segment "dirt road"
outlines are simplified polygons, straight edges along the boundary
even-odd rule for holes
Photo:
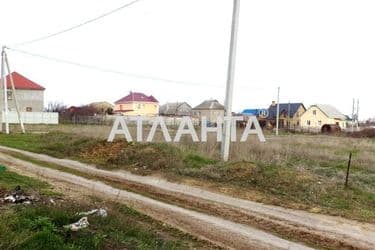
[[[57,159],[49,156],[32,153],[0,146],[0,150],[15,152],[43,161],[56,164],[104,178],[120,182],[128,188],[139,192],[146,193],[172,200],[176,204],[199,209],[235,222],[248,225],[310,243],[333,248],[342,248],[375,249],[375,226],[371,224],[361,223],[337,217],[327,216],[262,204],[245,200],[235,198],[194,187],[168,182],[159,178],[140,176],[134,175],[124,171],[118,172],[114,172],[98,169],[93,166],[88,165],[74,161],[62,159]]]
[[[46,168],[0,153],[0,162],[7,165],[10,169],[21,174],[25,174],[44,179],[52,184],[63,182],[66,186],[88,195],[93,195],[123,203],[155,219],[171,225],[195,236],[210,241],[226,248],[241,249],[312,249],[301,244],[289,241],[249,226],[236,223],[217,217],[201,213],[165,203],[137,194],[118,189],[98,181],[91,180],[71,174],[52,169]]]

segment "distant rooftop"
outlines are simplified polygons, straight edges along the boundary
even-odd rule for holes
[[[14,81],[15,89],[24,90],[45,90],[45,88],[38,84],[30,80],[17,72],[12,72],[11,75],[12,76]],[[13,88],[11,86],[10,75],[7,75],[6,78],[7,84],[7,88],[9,89]]]
[[[142,93],[138,92],[130,92],[129,95],[126,96],[122,98],[115,102],[117,104],[131,102],[151,102],[158,103],[158,100],[154,97],[152,95],[148,96]]]
[[[258,116],[262,110],[263,109],[246,109],[242,111],[242,114],[245,115],[251,115]]]
[[[298,110],[298,109],[301,105],[304,107],[303,103],[280,103],[279,106],[279,114],[285,113],[290,115],[290,117],[293,117]],[[269,118],[276,118],[277,114],[277,105],[278,104],[274,103],[269,107]]]
[[[206,100],[197,106],[192,109],[196,110],[224,110],[224,106],[221,104],[216,100]]]
[[[161,105],[159,109],[159,113],[163,115],[171,115],[186,116],[191,115],[191,111],[192,109],[190,105],[188,103],[184,102],[172,102]]]
[[[331,105],[327,104],[317,104],[315,105],[311,105],[317,107],[330,118],[336,119],[347,120],[347,117],[343,114],[337,109]]]

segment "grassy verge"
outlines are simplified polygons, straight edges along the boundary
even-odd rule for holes
[[[194,239],[188,235],[153,220],[123,205],[105,202],[95,199],[84,199],[79,202],[61,198],[54,204],[46,202],[51,196],[51,187],[46,183],[5,170],[0,172],[0,188],[2,195],[19,184],[26,193],[34,193],[42,191],[41,200],[30,205],[18,205],[0,204],[0,249],[186,249],[197,248],[204,249],[213,247],[205,243]],[[73,233],[62,226],[78,221],[77,212],[90,210],[98,207],[106,207],[109,213],[108,217],[89,216],[90,227]]]
[[[52,188],[45,182],[40,181],[35,179],[23,176],[21,176],[12,172],[8,171],[5,166],[2,166],[1,170],[0,171],[0,188],[3,192],[8,191],[13,189],[18,185],[22,187],[26,192],[35,191],[36,191],[42,194],[46,193],[47,194],[51,194],[52,192]]]
[[[243,196],[247,192],[257,192],[257,199],[262,202],[336,215],[375,223],[375,175],[374,160],[370,152],[375,149],[375,142],[370,140],[356,141],[355,155],[353,162],[349,188],[343,189],[347,154],[351,149],[345,141],[333,141],[337,140],[349,140],[345,138],[321,139],[317,136],[305,137],[299,135],[278,137],[272,144],[262,145],[254,144],[248,152],[248,157],[246,161],[238,160],[225,164],[212,157],[206,157],[199,145],[187,145],[179,146],[168,144],[140,144],[117,141],[113,143],[108,143],[103,140],[59,132],[53,132],[46,134],[28,134],[0,135],[0,144],[35,152],[48,154],[57,157],[64,157],[95,164],[104,169],[124,169],[140,175],[157,174],[179,180],[191,179],[199,182],[210,183],[219,188],[228,189]],[[233,148],[235,155],[249,145],[242,145],[241,149],[235,144]]]

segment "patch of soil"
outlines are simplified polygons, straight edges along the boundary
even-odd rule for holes
[[[118,155],[123,149],[129,145],[124,141],[116,141],[112,143],[108,143],[102,142],[104,143],[99,143],[86,150],[84,150],[80,153],[80,157],[81,157],[86,160],[98,159],[102,159],[102,161],[104,161],[114,157]]]
[[[121,140],[112,143],[104,142],[98,143],[87,149],[80,151],[79,158],[87,162],[99,165],[107,169],[110,168],[115,169],[117,168],[138,170],[160,170],[179,166],[183,164],[181,155],[179,150],[175,147],[158,144],[135,144],[126,142]]]

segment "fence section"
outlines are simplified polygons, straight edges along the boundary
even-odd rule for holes
[[[59,115],[58,113],[50,112],[21,112],[21,117],[24,123],[27,124],[58,124],[59,122]],[[18,113],[14,111],[10,111],[9,113],[8,111],[8,119],[7,119],[10,124],[18,124],[19,122],[17,114]],[[5,116],[4,112],[1,112],[1,122],[2,124],[5,120]]]

